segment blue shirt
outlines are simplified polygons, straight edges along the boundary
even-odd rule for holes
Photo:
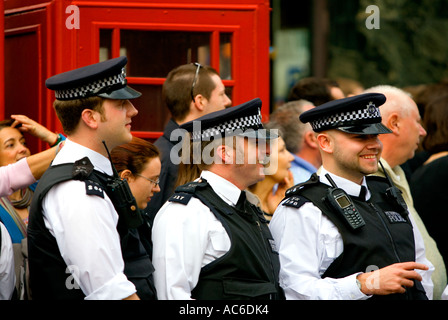
[[[295,159],[291,162],[291,166],[290,171],[292,172],[294,179],[294,184],[296,184],[304,182],[308,180],[312,174],[316,172],[317,170],[314,166],[305,160],[296,155],[293,154],[294,158]]]

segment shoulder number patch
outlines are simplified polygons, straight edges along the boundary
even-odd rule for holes
[[[102,198],[104,198],[104,191],[102,186],[96,182],[91,180],[85,180],[86,192],[87,195],[94,195],[99,196]]]
[[[303,197],[296,196],[292,196],[288,198],[283,202],[283,206],[287,206],[292,207],[299,208],[305,203],[309,201],[309,200]]]
[[[167,201],[180,203],[186,205],[190,200],[192,196],[192,194],[186,193],[181,193],[175,192]]]

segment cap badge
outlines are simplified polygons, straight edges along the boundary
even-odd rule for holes
[[[372,115],[374,115],[376,112],[376,107],[374,103],[373,102],[369,102],[368,106],[367,104],[368,112]]]

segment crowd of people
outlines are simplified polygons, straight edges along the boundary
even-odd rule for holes
[[[287,102],[275,109],[264,124],[261,118],[262,101],[258,97],[233,107],[218,72],[213,68],[195,63],[179,66],[168,73],[161,94],[171,116],[162,136],[152,143],[131,135],[132,118],[139,115],[131,100],[142,95],[127,85],[125,75],[127,58],[120,57],[59,74],[47,79],[46,86],[55,93],[54,108],[65,134],[54,133],[25,115],[14,115],[0,122],[0,299],[178,300],[317,299],[329,300],[404,299],[419,300],[448,299],[447,278],[448,245],[443,238],[443,180],[448,154],[448,85],[442,82],[418,90],[381,85],[366,89],[359,86],[352,92],[332,80],[312,77],[299,80],[291,90]],[[31,156],[23,133],[35,135],[50,147],[46,150]]]

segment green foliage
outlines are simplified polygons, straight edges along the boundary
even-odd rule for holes
[[[359,81],[367,87],[379,84],[389,84],[402,87],[412,85],[437,82],[442,79],[448,77],[448,4],[446,0],[359,0],[357,15],[345,18],[344,25],[340,23],[341,19],[331,19],[330,34],[344,29],[344,33],[336,37],[330,36],[330,45],[329,50],[330,56],[329,77],[345,77],[354,79]],[[366,19],[371,14],[365,13],[366,7],[370,5],[377,5],[380,11],[380,29],[368,29],[365,24]],[[332,16],[332,8],[337,4],[339,13],[345,1],[329,0],[330,16]],[[339,40],[344,36],[356,40],[349,43]],[[355,38],[350,33],[356,34]],[[353,27],[347,28],[347,24]]]

